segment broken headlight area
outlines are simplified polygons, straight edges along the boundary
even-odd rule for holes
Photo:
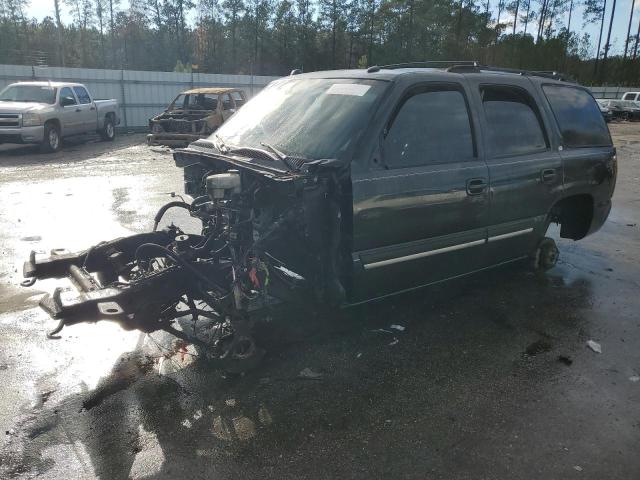
[[[262,354],[252,336],[252,326],[264,317],[272,305],[283,302],[297,302],[334,305],[345,301],[344,272],[340,267],[345,254],[341,183],[334,169],[316,165],[301,172],[266,170],[248,164],[249,168],[212,156],[204,156],[183,151],[183,164],[187,188],[195,198],[192,202],[174,201],[163,206],[156,216],[153,231],[101,243],[77,254],[56,250],[47,258],[37,258],[33,251],[24,266],[27,287],[36,279],[69,277],[75,290],[58,288],[39,302],[42,308],[60,323],[50,336],[57,334],[64,326],[107,319],[118,322],[125,328],[149,332],[164,330],[198,347],[224,369],[240,371],[254,366]],[[198,234],[188,233],[173,225],[161,230],[157,228],[166,210],[179,207],[201,221],[202,229]]]

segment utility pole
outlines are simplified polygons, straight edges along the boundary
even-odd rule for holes
[[[62,67],[65,67],[65,60],[64,43],[62,37],[63,28],[60,17],[60,9],[59,0],[54,0],[54,4],[56,21],[57,28],[56,29],[58,45],[58,49],[60,58],[60,63]]]
[[[635,42],[633,54],[633,59],[634,61],[637,57],[638,44],[640,37],[640,22],[638,25],[638,30],[635,37]]]

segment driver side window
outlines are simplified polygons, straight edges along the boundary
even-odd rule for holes
[[[384,162],[386,167],[393,169],[466,161],[474,159],[475,155],[471,125],[466,102],[462,92],[456,89],[431,89],[419,91],[406,99],[395,116],[384,141]]]
[[[77,103],[71,88],[67,87],[63,87],[60,92],[60,103],[63,104],[65,98],[69,98],[69,103],[64,104],[67,105],[74,105]]]

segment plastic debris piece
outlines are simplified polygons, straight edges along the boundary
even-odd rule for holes
[[[323,374],[318,372],[315,372],[308,367],[305,368],[297,375],[302,378],[313,379],[318,379],[322,378]]]
[[[182,425],[186,428],[190,429],[192,426],[192,424],[190,420],[189,419],[185,419],[184,421],[183,419]]]
[[[580,472],[584,469],[580,466],[577,465],[573,467],[573,469],[579,472]]]
[[[592,340],[588,340],[586,343],[589,348],[593,351],[600,354],[601,352],[602,354],[602,349],[600,344]]]
[[[371,332],[380,333],[393,334],[393,332],[392,331],[380,328],[376,329],[370,330]]]
[[[361,358],[362,357],[362,353],[361,352],[357,354],[356,357],[357,358]]]
[[[203,415],[201,410],[197,410],[193,415],[193,419],[195,420],[199,420]]]
[[[636,375],[629,377],[629,379],[630,381],[635,383],[640,382],[640,376]]]
[[[232,398],[225,400],[225,404],[230,407],[235,407],[236,405],[236,400]]]
[[[213,412],[214,410],[214,406],[212,405],[208,405],[208,407],[207,407],[209,411]]]
[[[399,340],[398,339],[394,337],[393,341],[388,344],[390,346],[391,346],[395,345],[399,343]]]
[[[388,328],[393,329],[394,329],[401,332],[405,330],[405,327],[401,325],[395,324],[393,324]]]
[[[6,435],[15,435],[16,432],[15,429],[11,428],[11,429],[5,431]]]

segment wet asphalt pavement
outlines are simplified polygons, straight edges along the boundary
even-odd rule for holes
[[[121,136],[115,144],[75,142],[56,155],[40,155],[32,147],[0,147],[0,432],[0,478],[90,479],[385,478],[454,479],[640,479],[640,124],[611,126],[619,153],[619,176],[612,214],[602,231],[580,242],[559,241],[561,260],[554,269],[539,276],[518,265],[339,313],[284,312],[270,320],[264,365],[244,376],[227,378],[192,357],[193,350],[179,351],[170,337],[158,333],[148,336],[104,322],[65,328],[59,340],[47,340],[44,334],[56,324],[36,307],[40,294],[54,289],[55,281],[38,282],[32,289],[20,288],[22,262],[31,250],[82,249],[101,240],[150,229],[156,209],[170,199],[169,192],[181,190],[182,179],[169,154],[147,149],[141,136]],[[587,348],[590,338],[601,344],[601,355]],[[299,377],[307,367],[317,378]],[[177,215],[170,220],[186,226],[186,219]],[[389,327],[393,324],[405,327],[404,332]]]

